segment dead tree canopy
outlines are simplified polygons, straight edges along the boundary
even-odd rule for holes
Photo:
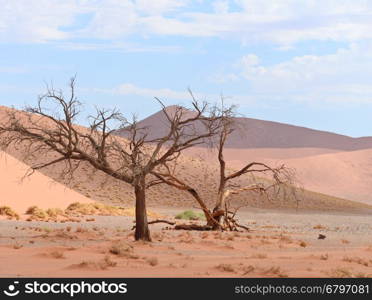
[[[292,170],[283,165],[277,167],[273,167],[261,162],[250,162],[245,165],[241,169],[228,172],[224,155],[224,149],[226,141],[232,132],[236,129],[235,118],[235,113],[233,107],[225,108],[223,102],[220,111],[223,112],[217,134],[214,137],[213,149],[217,156],[219,166],[218,183],[218,188],[216,192],[216,198],[214,207],[209,209],[206,202],[194,187],[190,185],[177,174],[178,165],[178,161],[176,160],[162,164],[162,168],[152,172],[157,179],[152,184],[167,184],[181,190],[188,192],[197,202],[204,213],[207,221],[206,230],[212,229],[229,230],[236,230],[240,228],[247,229],[244,225],[238,224],[235,218],[237,212],[240,207],[232,209],[230,198],[231,195],[237,194],[248,191],[263,194],[269,197],[269,191],[274,197],[278,197],[281,189],[290,188],[294,183],[294,174]],[[237,184],[235,180],[245,175],[251,175],[251,177],[262,176],[267,180],[261,180],[246,185],[242,184]]]
[[[136,220],[135,240],[151,240],[148,226],[146,208],[146,189],[148,188],[147,177],[150,173],[154,173],[159,166],[168,164],[175,160],[184,150],[204,142],[219,133],[223,125],[222,120],[225,113],[217,106],[196,100],[190,91],[192,114],[186,114],[182,107],[178,107],[169,113],[163,103],[157,99],[167,120],[167,132],[163,136],[151,140],[147,138],[148,128],[141,128],[135,118],[129,120],[118,110],[97,109],[95,114],[89,117],[89,128],[77,126],[76,121],[82,114],[83,107],[76,97],[75,78],[72,78],[69,84],[69,93],[66,97],[62,91],[47,85],[46,94],[39,96],[36,106],[27,107],[23,112],[10,109],[0,125],[1,148],[22,144],[28,155],[44,156],[47,160],[30,166],[31,170],[38,170],[62,162],[66,162],[65,176],[74,176],[74,170],[79,167],[80,162],[87,162],[95,169],[103,172],[108,175],[133,186],[135,194]],[[126,139],[120,138],[114,134],[119,130],[125,133]],[[194,126],[199,123],[198,130]]]

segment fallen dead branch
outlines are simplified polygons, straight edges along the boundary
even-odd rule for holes
[[[173,222],[166,220],[156,220],[152,221],[149,221],[148,224],[151,225],[149,224],[161,223],[165,223],[171,225],[175,225],[175,222]],[[136,227],[135,224],[132,228],[133,231]]]
[[[203,231],[207,231],[214,230],[212,226],[206,225],[188,224],[179,224],[174,227],[175,230],[192,230]]]

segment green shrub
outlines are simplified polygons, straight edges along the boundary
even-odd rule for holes
[[[176,219],[193,220],[205,220],[205,216],[204,213],[196,212],[195,212],[191,210],[187,210],[180,213],[175,216]]]

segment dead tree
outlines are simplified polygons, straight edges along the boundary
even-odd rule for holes
[[[239,225],[235,219],[238,208],[233,211],[230,210],[230,206],[229,196],[246,191],[257,192],[269,196],[269,192],[273,190],[273,195],[278,196],[281,188],[284,187],[291,188],[294,183],[294,174],[292,170],[283,165],[277,167],[273,167],[261,162],[250,162],[240,169],[227,174],[226,162],[223,154],[226,141],[229,136],[236,128],[233,107],[225,108],[222,102],[222,107],[220,111],[222,114],[217,140],[212,146],[216,149],[219,166],[219,181],[216,200],[213,210],[208,208],[206,202],[197,191],[197,190],[188,184],[178,176],[176,175],[177,165],[177,160],[163,164],[161,169],[154,170],[152,173],[157,179],[151,184],[167,184],[181,190],[187,191],[197,202],[205,215],[207,222],[206,230],[214,229],[229,230],[237,230],[237,228],[245,228],[245,226]],[[258,182],[247,185],[235,184],[233,179],[237,179],[246,174],[255,175],[261,175],[267,178],[265,182]]]
[[[75,92],[75,78],[72,78],[69,85],[70,93],[68,99],[64,96],[63,92],[48,86],[46,94],[39,96],[37,107],[27,107],[24,112],[9,109],[6,117],[0,124],[1,149],[20,144],[25,145],[27,154],[33,154],[45,157],[45,161],[30,165],[32,171],[41,169],[62,162],[66,162],[67,167],[64,175],[72,175],[81,162],[86,162],[94,168],[116,179],[131,185],[134,189],[135,197],[135,211],[136,221],[135,240],[151,240],[147,221],[146,202],[147,176],[156,170],[159,166],[168,164],[175,160],[180,154],[184,150],[204,142],[218,133],[222,125],[221,121],[223,113],[216,106],[212,106],[205,102],[200,103],[192,96],[192,112],[181,107],[176,107],[170,113],[159,99],[167,124],[167,132],[164,136],[151,140],[147,139],[149,128],[141,128],[136,121],[129,121],[117,110],[97,110],[94,116],[89,117],[90,127],[86,128],[76,125],[76,119],[80,116],[82,104],[78,101]],[[116,133],[119,128],[126,138],[117,137]],[[198,123],[198,131],[194,128]]]

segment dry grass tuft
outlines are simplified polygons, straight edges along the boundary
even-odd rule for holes
[[[7,218],[9,219],[13,219],[13,218],[17,220],[19,220],[19,215],[8,206],[1,206],[0,209],[0,215],[5,216],[9,217]]]
[[[320,224],[316,224],[318,225],[313,226],[313,229],[323,230],[327,230],[328,228],[329,227]]]
[[[46,213],[49,217],[54,218],[58,217],[59,216],[63,216],[65,215],[63,210],[59,208],[50,208],[46,210]]]
[[[244,276],[251,273],[255,270],[255,267],[251,265],[247,265],[249,266],[244,266],[243,268],[243,272],[242,276]]]
[[[52,251],[49,255],[54,258],[59,259],[65,258],[64,253],[61,251],[55,250],[57,251]]]
[[[75,202],[70,204],[65,211],[66,214],[71,215],[77,214],[78,215],[102,215],[109,216],[107,215],[114,216],[135,216],[135,208],[126,208],[117,206],[113,206],[100,203],[83,203]],[[148,211],[148,217],[157,218],[161,218],[161,215],[151,211]]]
[[[101,260],[96,262],[94,261],[82,261],[81,263],[74,265],[71,266],[71,268],[86,269],[101,270],[105,270],[109,268],[110,267],[114,267],[118,264],[116,262],[112,261],[110,257],[107,254],[104,259]]]
[[[140,257],[134,254],[133,253],[133,247],[130,245],[122,241],[119,241],[112,244],[109,250],[109,252],[120,257],[124,257],[133,259],[137,259]]]
[[[325,254],[320,255],[320,258],[319,256],[320,260],[328,260],[329,256],[328,253]]]
[[[164,234],[160,232],[154,232],[152,235],[153,240],[156,240],[160,242],[163,241],[164,238]]]
[[[332,278],[352,278],[353,276],[352,272],[349,270],[345,268],[335,268],[337,269],[333,269],[326,273]]]
[[[220,264],[215,267],[215,268],[221,271],[225,272],[229,272],[234,273],[236,272],[234,267],[230,264]]]
[[[16,244],[13,244],[12,248],[13,246],[13,249],[19,249],[23,247],[23,245],[18,242],[14,243]]]
[[[117,264],[117,262],[113,261],[109,255],[106,255],[103,260],[104,261],[99,262],[101,263],[101,269],[103,265],[105,268],[110,267],[115,267]]]
[[[290,236],[280,235],[279,242],[290,244],[294,242],[293,241],[291,237]]]
[[[209,237],[209,233],[207,232],[202,232],[200,235],[201,238],[203,239],[207,239]]]
[[[79,233],[83,233],[88,232],[88,229],[86,228],[84,228],[80,226],[76,228],[75,232]]]
[[[63,210],[58,208],[50,208],[46,210],[44,210],[36,206],[31,206],[26,210],[26,214],[31,216],[26,220],[31,221],[35,220],[37,221],[41,221],[56,220],[58,216],[61,216],[66,217],[66,216]]]
[[[289,276],[278,266],[274,267],[274,266],[267,269],[263,270],[263,274],[270,276],[284,278]]]
[[[359,264],[367,267],[369,266],[369,262],[366,260],[359,257],[350,257],[346,256],[342,259],[342,261],[346,262]]]
[[[250,258],[257,259],[266,259],[268,257],[267,254],[261,253],[255,253],[257,254],[253,254]]]
[[[304,247],[304,248],[307,247],[307,243],[304,241],[300,241],[299,244],[299,246]]]
[[[157,258],[155,257],[150,257],[152,258],[147,258],[146,261],[150,266],[155,266],[159,264],[157,263],[159,263]]]

